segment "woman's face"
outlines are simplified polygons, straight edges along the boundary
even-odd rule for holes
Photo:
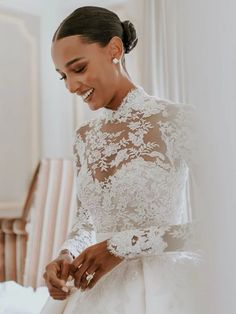
[[[63,38],[56,41],[52,44],[52,57],[56,70],[60,73],[60,77],[65,83],[66,88],[72,93],[82,96],[83,100],[88,103],[90,109],[95,110],[107,106],[114,99],[119,83],[119,72],[117,66],[111,62],[114,56],[112,56],[112,49],[110,43],[105,47],[101,47],[98,43],[84,43],[78,35]]]

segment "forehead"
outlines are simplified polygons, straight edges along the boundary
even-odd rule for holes
[[[65,64],[69,61],[73,59],[82,57],[85,58],[97,57],[102,53],[104,53],[104,48],[103,48],[97,43],[87,43],[82,40],[80,36],[76,35],[72,36],[70,36],[57,40],[52,43],[51,52],[52,57],[53,61],[56,66],[56,68],[63,68]]]

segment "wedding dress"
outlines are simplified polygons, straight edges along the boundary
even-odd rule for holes
[[[128,93],[116,111],[104,107],[97,117],[85,122],[76,130],[74,146],[75,167],[77,184],[77,211],[74,223],[70,233],[61,248],[70,250],[73,255],[77,256],[90,245],[108,239],[107,249],[114,255],[124,257],[123,261],[98,281],[94,288],[83,291],[77,290],[64,301],[51,300],[41,313],[116,314],[189,314],[194,313],[191,290],[193,280],[192,269],[200,257],[191,247],[191,199],[194,188],[191,184],[194,180],[194,135],[193,131],[195,107],[191,105],[178,103],[148,95],[142,87],[138,86]],[[176,239],[183,242],[180,247],[171,248],[171,243]]]

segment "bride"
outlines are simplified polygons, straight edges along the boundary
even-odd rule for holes
[[[47,265],[44,277],[51,296],[41,313],[120,314],[172,314],[194,313],[191,290],[192,280],[192,269],[199,257],[191,247],[190,234],[192,222],[186,213],[188,202],[187,195],[188,185],[194,178],[194,164],[191,138],[195,112],[194,105],[178,104],[169,100],[148,95],[143,88],[133,83],[126,69],[124,55],[130,52],[137,44],[136,32],[133,24],[128,21],[121,22],[115,13],[101,7],[87,6],[76,10],[60,24],[54,35],[52,43],[52,58],[56,69],[68,90],[82,97],[91,110],[99,110],[99,116],[83,123],[75,132],[74,151],[74,165],[77,181],[77,209],[73,226],[56,259]],[[194,191],[190,184],[190,198]]]

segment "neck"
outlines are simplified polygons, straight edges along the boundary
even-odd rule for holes
[[[130,91],[131,90],[136,88],[136,84],[135,86],[132,81],[127,80],[118,86],[117,90],[114,96],[110,102],[105,108],[113,110],[117,110],[120,105],[125,97]]]

